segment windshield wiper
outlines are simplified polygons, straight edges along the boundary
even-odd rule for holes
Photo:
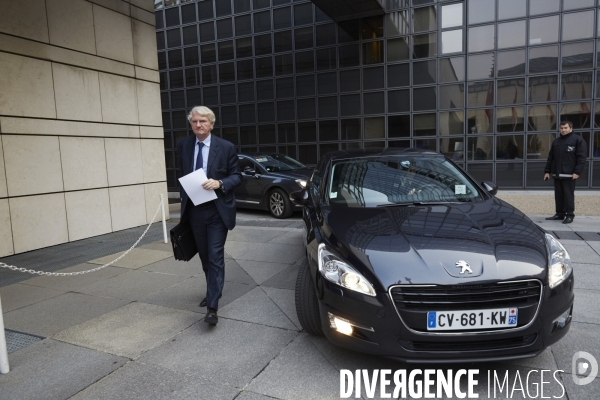
[[[412,202],[392,203],[390,203],[377,205],[377,207],[389,207],[417,205],[438,205],[455,204],[459,204],[462,202],[458,201],[430,201],[432,202],[426,201],[416,201]]]

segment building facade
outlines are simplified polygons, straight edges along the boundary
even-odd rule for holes
[[[569,119],[588,145],[588,163],[577,184],[580,188],[600,188],[600,100],[597,38],[600,30],[597,0],[373,0],[315,1],[269,0],[155,0],[155,10],[168,187],[176,192],[176,142],[191,133],[184,117],[192,106],[201,104],[211,107],[218,117],[214,132],[237,145],[240,152],[279,151],[312,165],[327,151],[376,146],[428,148],[445,154],[478,179],[496,182],[502,189],[551,188],[551,182],[542,181],[545,160],[561,120]]]
[[[160,94],[153,4],[151,0],[38,0],[18,1],[0,0],[0,154],[0,257],[143,225],[149,222],[158,206],[161,193],[167,194],[162,123],[160,115]]]

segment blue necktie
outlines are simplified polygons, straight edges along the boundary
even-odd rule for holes
[[[202,142],[198,142],[199,148],[197,157],[196,161],[196,165],[195,170],[202,168],[203,168],[203,163],[202,148],[204,147],[204,143]]]

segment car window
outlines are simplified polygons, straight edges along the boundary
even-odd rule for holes
[[[332,167],[326,195],[331,205],[350,207],[372,207],[399,204],[410,204],[422,202],[470,202],[482,199],[481,194],[468,178],[446,159],[441,157],[426,157],[387,156],[383,157],[360,158],[335,161]]]
[[[249,159],[244,157],[240,157],[238,163],[239,170],[242,172],[247,168],[249,168],[253,170],[256,170],[256,166],[254,162],[253,161]]]
[[[294,159],[283,154],[270,154],[266,155],[255,156],[255,160],[258,162],[269,172],[274,171],[287,171],[299,169],[307,167],[298,161]]]
[[[318,163],[314,170],[311,178],[311,182],[310,191],[314,201],[317,201],[319,197],[319,192],[326,164],[326,159],[322,159]]]

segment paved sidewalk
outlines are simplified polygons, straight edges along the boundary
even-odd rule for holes
[[[226,244],[226,284],[220,304],[218,326],[209,328],[202,320],[206,309],[197,307],[205,292],[204,277],[197,259],[188,263],[174,261],[169,245],[157,241],[143,245],[119,262],[98,272],[74,277],[34,277],[0,288],[6,328],[24,333],[35,342],[10,354],[11,373],[0,377],[0,399],[237,399],[244,400],[277,399],[338,399],[340,394],[340,369],[355,370],[433,368],[480,368],[478,397],[487,398],[487,371],[509,372],[511,389],[517,372],[525,385],[528,372],[541,369],[566,371],[557,375],[566,391],[562,398],[581,399],[600,398],[600,378],[586,386],[575,386],[571,374],[571,358],[576,351],[587,351],[600,360],[600,234],[600,217],[577,217],[571,225],[543,220],[545,216],[531,215],[532,219],[561,238],[574,260],[576,301],[571,331],[563,340],[536,358],[506,363],[430,366],[413,366],[341,349],[320,338],[302,332],[294,307],[294,288],[297,271],[304,259],[302,232],[297,214],[281,227],[264,212],[241,212],[236,229],[229,234]],[[60,272],[87,270],[102,264],[121,254],[116,253],[70,267]],[[561,388],[549,373],[544,376],[544,396],[561,396]],[[540,382],[540,373],[532,373],[529,384],[531,396]],[[518,387],[512,398],[524,398]]]

